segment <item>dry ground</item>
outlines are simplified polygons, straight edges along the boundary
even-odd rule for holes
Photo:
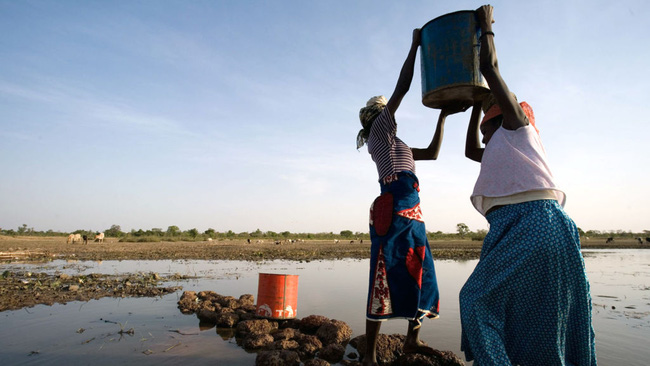
[[[0,260],[30,259],[35,260],[69,259],[88,260],[125,260],[196,259],[245,260],[254,261],[280,259],[305,261],[350,258],[368,258],[370,250],[369,241],[349,243],[348,241],[337,243],[331,240],[324,241],[314,240],[297,243],[277,245],[270,241],[249,244],[244,240],[227,240],[219,241],[139,243],[119,242],[114,238],[107,238],[104,243],[90,242],[86,245],[77,243],[68,245],[64,237],[19,237],[0,236]],[[434,258],[439,259],[475,259],[479,257],[481,242],[469,240],[435,240],[430,242]],[[639,244],[634,239],[618,239],[606,245],[605,239],[591,239],[582,241],[582,248],[610,248],[614,249],[627,248],[650,248],[650,243]]]

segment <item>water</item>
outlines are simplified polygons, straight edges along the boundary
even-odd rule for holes
[[[0,313],[0,352],[5,365],[56,364],[104,365],[125,364],[243,365],[254,365],[255,355],[238,347],[227,331],[200,328],[197,316],[181,314],[176,305],[181,292],[157,298],[106,299],[36,307]],[[0,266],[0,270],[28,270],[41,272],[79,274],[99,273],[114,274],[139,271],[198,276],[198,279],[168,284],[195,291],[208,290],[237,297],[244,293],[257,294],[258,272],[299,274],[298,317],[317,314],[344,321],[352,327],[355,336],[364,333],[368,266],[368,260],[321,261],[306,263],[279,261],[256,263],[237,261],[165,261],[54,262],[46,264],[12,264]],[[594,303],[593,322],[596,333],[599,365],[647,365],[650,360],[650,349],[647,342],[650,329],[650,250],[591,250],[584,253]],[[477,261],[435,261],[441,296],[441,318],[425,321],[420,335],[427,343],[439,349],[450,350],[460,355],[460,328],[458,293]],[[403,319],[383,323],[381,331],[385,333],[405,333],[407,323]],[[118,333],[133,328],[133,335]]]

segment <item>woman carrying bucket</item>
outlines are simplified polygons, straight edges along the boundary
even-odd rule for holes
[[[461,348],[469,361],[474,360],[474,365],[596,365],[594,334],[591,324],[591,300],[588,281],[585,274],[577,227],[563,209],[565,195],[556,185],[546,162],[546,155],[537,130],[532,109],[526,102],[518,103],[500,75],[494,43],[492,7],[487,4],[476,11],[481,30],[480,68],[491,90],[491,95],[481,104],[486,115],[479,124],[481,102],[474,105],[466,142],[466,157],[481,163],[481,169],[471,199],[474,206],[489,222],[490,228],[483,244],[480,261],[462,289],[460,295],[462,334]],[[483,134],[484,150],[479,143],[479,129]]]
[[[364,365],[376,364],[376,347],[381,321],[393,318],[401,318],[410,320],[403,352],[433,354],[437,352],[423,344],[418,337],[423,317],[438,317],[438,290],[433,261],[420,211],[419,186],[415,171],[415,160],[436,160],[443,135],[445,116],[458,111],[448,109],[441,112],[432,141],[427,149],[410,148],[396,136],[396,125],[394,114],[409,89],[413,76],[415,58],[420,41],[420,30],[415,28],[410,50],[401,70],[397,85],[389,100],[382,96],[371,98],[360,112],[360,118],[363,128],[357,136],[357,149],[368,142],[368,150],[378,169],[381,194],[372,204],[370,218],[371,252],[366,331],[366,351],[362,361]]]

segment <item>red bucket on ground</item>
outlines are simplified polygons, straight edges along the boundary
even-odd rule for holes
[[[276,274],[259,273],[259,277],[256,314],[260,316],[272,319],[292,319],[297,317],[298,275]]]

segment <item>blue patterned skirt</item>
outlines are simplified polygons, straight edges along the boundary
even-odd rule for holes
[[[419,325],[422,318],[426,316],[433,318],[438,317],[439,305],[439,296],[433,260],[426,234],[425,226],[421,215],[419,193],[419,184],[416,176],[410,172],[401,172],[391,177],[385,178],[381,184],[382,195],[376,199],[371,208],[371,218],[370,229],[371,243],[370,276],[367,306],[367,319],[378,321],[393,318],[402,318],[417,321]]]
[[[580,248],[579,235],[575,224],[555,200],[541,200],[503,206],[485,216],[490,224],[490,229],[484,241],[479,262],[460,292],[460,306],[462,329],[461,347],[468,361],[474,360],[474,366],[497,365],[596,365],[594,332],[591,323],[591,299]]]

